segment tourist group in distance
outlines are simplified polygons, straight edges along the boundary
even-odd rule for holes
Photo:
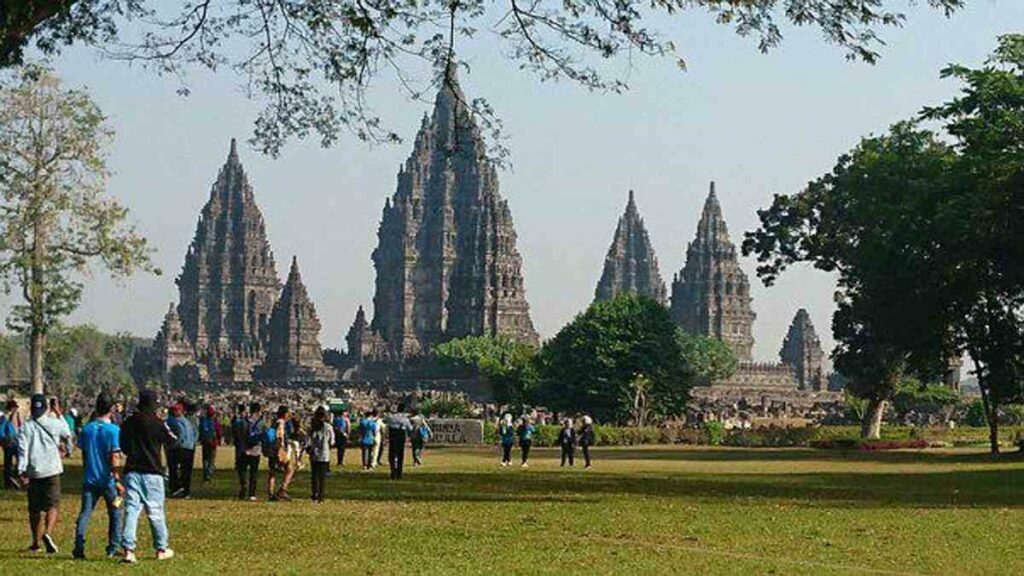
[[[359,446],[362,471],[371,471],[383,464],[385,449],[391,480],[403,478],[406,448],[411,447],[414,467],[424,464],[424,450],[433,433],[425,417],[399,403],[391,410],[367,409],[355,420],[346,408],[333,411],[326,405],[315,406],[307,413],[297,413],[285,404],[270,410],[258,402],[237,405],[226,431],[216,407],[211,404],[201,409],[184,398],[165,406],[154,389],[143,390],[129,412],[106,391],[98,395],[85,425],[69,410],[65,412],[58,401],[37,393],[30,398],[29,418],[21,418],[17,401],[9,401],[0,420],[0,442],[4,449],[4,487],[27,491],[31,538],[29,553],[58,554],[59,548],[53,534],[59,518],[63,461],[79,449],[83,465],[81,506],[76,525],[72,558],[85,559],[86,535],[93,511],[102,500],[108,516],[107,557],[131,564],[137,562],[137,525],[144,510],[151,529],[156,560],[167,560],[174,556],[167,527],[165,499],[191,499],[197,447],[200,451],[202,481],[215,478],[217,447],[229,443],[233,446],[238,500],[258,502],[261,462],[266,462],[265,499],[269,502],[291,501],[293,480],[308,456],[311,482],[310,500],[323,504],[332,460],[339,469],[344,466],[348,446]],[[495,423],[502,467],[511,467],[515,446],[520,449],[520,466],[527,469],[537,427],[528,415],[515,420],[508,412]],[[582,450],[585,469],[592,466],[590,447],[595,443],[593,420],[582,415],[577,428],[570,418],[563,419],[556,443],[560,450],[561,466],[574,466],[577,447]]]

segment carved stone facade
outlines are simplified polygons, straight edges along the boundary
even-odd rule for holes
[[[595,301],[609,300],[621,294],[632,293],[648,297],[665,306],[667,300],[666,287],[661,277],[656,256],[643,221],[638,212],[634,197],[634,192],[630,190],[627,204],[624,212],[618,222],[612,243],[606,256],[603,271],[595,291]]]
[[[718,338],[727,344],[741,362],[751,362],[753,345],[752,326],[755,316],[751,306],[750,288],[747,276],[739,267],[735,245],[731,242],[712,181],[695,237],[688,247],[685,266],[674,278],[672,288],[671,313],[677,324],[686,332]]]
[[[500,196],[496,168],[485,156],[485,144],[466,103],[466,99],[457,84],[453,89],[445,87],[438,93],[431,117],[424,117],[410,157],[399,170],[396,192],[385,204],[378,233],[378,245],[372,256],[376,272],[373,321],[368,328],[352,327],[363,334],[355,350],[358,356],[374,353],[372,360],[399,359],[423,355],[435,344],[451,338],[473,335],[502,335],[535,344],[538,340],[525,296],[521,257],[516,246],[516,235],[508,203]],[[379,355],[380,340],[387,344],[387,352]]]
[[[821,392],[828,386],[823,370],[824,353],[807,311],[802,308],[797,312],[780,352],[780,362],[754,362],[752,356],[753,340],[752,325],[756,316],[752,308],[749,281],[739,264],[735,245],[731,243],[713,182],[702,211],[695,238],[688,246],[686,263],[674,280],[672,286],[671,313],[677,324],[686,332],[718,338],[728,345],[740,362],[736,373],[724,381],[712,383],[712,391],[704,391],[697,395],[761,402],[766,398],[780,397],[801,391]]]
[[[264,219],[255,202],[254,194],[238,155],[236,143],[232,138],[228,157],[212,187],[209,199],[201,211],[194,238],[187,251],[182,271],[176,281],[179,292],[179,304],[165,318],[164,325],[152,348],[140,352],[157,377],[166,379],[174,365],[192,365],[196,379],[223,383],[250,382],[256,380],[263,370],[271,342],[283,342],[282,346],[294,344],[291,333],[274,335],[271,317],[282,290],[276,270],[273,253],[266,235]],[[320,324],[307,319],[307,324],[299,332],[302,354],[296,357],[300,365],[309,364],[314,371],[323,367],[318,344],[311,345],[309,339],[312,330],[314,344]],[[284,322],[276,329],[291,331],[294,327]],[[313,309],[306,299],[303,304]],[[161,357],[172,361],[159,361]]]
[[[827,384],[823,370],[823,361],[824,353],[819,339],[806,309],[800,308],[794,317],[779,353],[781,362],[793,368],[800,389],[820,391],[826,388]]]
[[[288,380],[317,380],[325,377],[328,371],[322,360],[323,356],[319,340],[321,325],[314,306],[301,279],[297,259],[293,258],[288,278],[279,297],[274,305],[269,324],[269,338],[266,361],[261,373],[262,379]]]

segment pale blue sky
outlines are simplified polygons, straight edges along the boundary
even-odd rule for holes
[[[684,74],[668,60],[639,60],[629,78],[634,89],[623,95],[592,94],[568,83],[543,84],[504,61],[486,34],[460,52],[473,66],[461,79],[469,97],[486,96],[504,121],[515,170],[501,174],[501,189],[512,208],[524,262],[527,295],[537,329],[547,338],[591,301],[609,242],[630,188],[635,190],[667,283],[682,266],[687,242],[691,241],[710,179],[714,181],[734,242],[757,224],[755,210],[768,204],[773,193],[791,193],[833,166],[835,158],[867,134],[882,132],[891,124],[955,93],[956,83],[938,78],[938,70],[948,62],[980,63],[993,48],[998,34],[1022,30],[1024,2],[1017,0],[972,0],[968,9],[947,20],[934,11],[912,7],[906,28],[884,30],[883,60],[877,66],[846,62],[840,49],[824,44],[816,30],[789,30],[781,47],[767,55],[700,13],[685,14],[668,29],[690,65]],[[152,242],[163,277],[139,276],[119,285],[99,276],[91,281],[73,321],[94,323],[102,329],[152,336],[177,289],[174,284],[199,213],[233,136],[248,139],[256,107],[241,96],[235,77],[197,73],[191,77],[191,97],[175,96],[176,82],[124,64],[101,61],[90,49],[73,49],[55,62],[59,72],[70,83],[88,86],[116,129],[109,191],[131,208],[134,221]],[[334,149],[322,150],[313,142],[292,143],[276,161],[242,146],[241,156],[255,189],[282,278],[292,254],[298,256],[305,281],[323,322],[322,344],[338,348],[359,304],[372,307],[373,271],[370,259],[383,202],[394,190],[397,167],[409,153],[410,144],[370,147],[346,137]],[[754,278],[754,263],[745,259],[757,315],[755,357],[774,360],[789,322],[798,307],[807,307],[829,351],[833,280],[817,270],[793,269],[769,290]],[[375,91],[378,113],[409,141],[427,105],[406,101],[389,82]]]

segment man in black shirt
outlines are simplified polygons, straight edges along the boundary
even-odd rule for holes
[[[142,390],[135,413],[124,421],[121,431],[121,447],[126,458],[125,467],[125,523],[122,541],[125,553],[124,562],[133,564],[137,561],[135,553],[137,524],[143,507],[146,512],[154,537],[154,546],[157,560],[170,559],[175,554],[168,546],[168,534],[164,512],[165,490],[161,449],[169,447],[177,440],[156,413],[158,402],[155,390]]]

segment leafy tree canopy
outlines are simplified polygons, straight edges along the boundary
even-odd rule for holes
[[[707,386],[731,377],[736,371],[738,367],[738,361],[735,355],[728,345],[716,338],[685,333],[680,331],[678,337],[684,359],[696,377],[695,385]]]
[[[553,409],[587,413],[603,422],[624,422],[631,418],[636,397],[635,382],[643,380],[649,409],[654,416],[665,417],[683,414],[694,377],[683,356],[677,330],[666,309],[654,300],[634,295],[621,295],[611,300],[596,302],[580,314],[543,347],[540,357],[541,394],[539,399]]]
[[[495,399],[502,404],[527,403],[536,381],[534,361],[537,351],[533,346],[501,336],[497,337],[475,336],[456,339],[435,346],[431,353],[440,362],[454,366],[470,367],[478,371],[494,388]]]
[[[29,44],[50,55],[75,42],[98,46],[109,56],[149,66],[159,72],[183,77],[188,69],[230,70],[242,79],[246,93],[266,104],[255,124],[253,143],[266,153],[277,154],[287,138],[316,135],[324,146],[332,144],[345,129],[368,141],[394,141],[399,138],[373,113],[368,90],[382,75],[396,78],[408,97],[419,99],[439,82],[451,82],[457,45],[482,37],[500,43],[508,60],[544,80],[567,79],[592,90],[625,91],[631,62],[637,55],[671,57],[683,68],[686,62],[664,30],[676,18],[699,11],[744,37],[752,37],[762,52],[779,45],[784,24],[819,28],[826,41],[844,48],[848,57],[874,63],[879,58],[879,28],[900,26],[904,21],[903,2],[892,0],[572,0],[553,3],[517,0],[409,0],[245,0],[162,2],[151,0],[0,0],[0,67],[18,64]],[[500,123],[483,99],[471,103],[485,127],[500,137]],[[949,15],[967,0],[927,0],[928,5]],[[427,82],[419,80],[423,69],[435,71]],[[621,57],[625,66],[607,66],[608,62]]]

